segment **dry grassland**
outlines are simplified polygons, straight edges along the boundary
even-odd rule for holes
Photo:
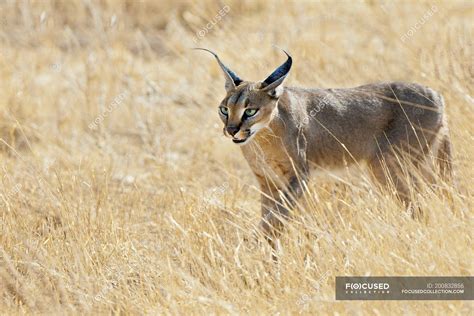
[[[451,301],[353,301],[334,301],[335,275],[414,276],[473,275],[474,131],[473,1],[418,2],[406,1],[205,1],[193,2],[171,1],[20,1],[0,0],[0,153],[1,157],[0,242],[0,313],[5,314],[224,314],[439,315],[473,315],[473,302]],[[415,201],[429,213],[425,221],[414,221],[406,215],[389,194],[375,189],[360,170],[336,176],[331,173],[316,176],[305,198],[308,206],[295,212],[294,219],[281,241],[280,263],[272,264],[268,245],[254,243],[251,237],[260,216],[257,183],[236,145],[224,138],[216,107],[224,94],[224,79],[212,56],[189,49],[197,45],[217,51],[223,60],[246,80],[262,80],[285,59],[273,44],[289,49],[295,60],[287,85],[346,87],[377,81],[409,80],[433,87],[445,96],[454,149],[458,188],[441,183],[439,188],[421,190]],[[449,199],[439,192],[444,188],[452,193]]]

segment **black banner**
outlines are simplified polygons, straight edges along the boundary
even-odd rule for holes
[[[474,277],[460,277],[454,276],[452,277],[336,277],[336,300],[474,300]]]

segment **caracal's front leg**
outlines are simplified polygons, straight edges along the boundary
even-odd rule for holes
[[[276,247],[276,240],[282,233],[284,226],[284,221],[289,219],[291,209],[296,205],[297,201],[303,193],[303,182],[307,180],[307,175],[305,174],[299,177],[293,174],[286,182],[285,185],[280,186],[261,181],[261,206],[262,218],[260,223],[260,227],[264,233],[265,237],[274,250]]]

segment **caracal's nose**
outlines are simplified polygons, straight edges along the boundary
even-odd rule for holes
[[[231,136],[235,136],[235,135],[239,130],[240,128],[237,126],[229,125],[231,126],[227,126],[226,130]]]

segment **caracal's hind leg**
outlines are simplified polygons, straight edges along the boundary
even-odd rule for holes
[[[453,180],[454,176],[453,172],[452,159],[452,147],[450,139],[448,134],[444,134],[442,138],[438,149],[437,150],[437,162],[439,167],[440,175],[444,181],[449,182]]]
[[[405,207],[409,207],[412,201],[410,194],[409,185],[403,176],[403,172],[398,160],[393,153],[384,153],[375,157],[369,161],[369,168],[374,179],[385,189],[393,189],[396,196],[404,205]]]

